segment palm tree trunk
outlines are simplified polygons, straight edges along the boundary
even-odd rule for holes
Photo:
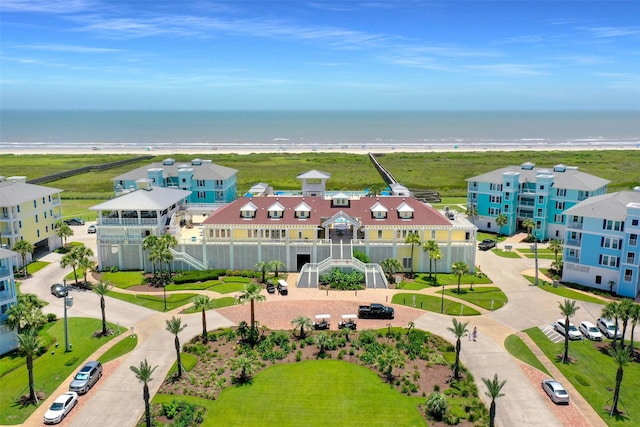
[[[568,363],[568,358],[569,358],[568,354],[569,348],[569,317],[565,317],[565,326],[564,349],[563,360],[562,358],[563,363]]]
[[[255,330],[255,319],[254,304],[254,300],[251,300],[251,311],[250,315],[251,319],[251,329],[254,330]]]
[[[489,412],[490,418],[489,423],[489,427],[494,427],[495,425],[496,406],[495,401],[493,398],[490,405],[490,414]]]
[[[204,344],[205,343],[208,341],[207,331],[206,316],[205,312],[205,308],[203,306],[202,313],[202,319],[203,331],[202,336]]]
[[[152,427],[151,418],[150,407],[149,398],[150,400],[150,395],[148,386],[145,382],[143,390],[143,396],[145,407],[145,414],[146,426],[148,427]]]
[[[458,337],[456,344],[456,355],[454,369],[454,377],[455,379],[459,379],[459,363],[461,347],[461,341]]]
[[[630,337],[630,352],[633,357],[634,349],[634,333],[636,325],[636,323],[632,323],[632,325]]]
[[[78,281],[76,269],[75,265],[73,266],[74,278],[76,286],[78,286]]]
[[[177,377],[180,378],[182,374],[182,369],[180,353],[180,344],[178,336],[176,334],[175,340],[174,340],[177,358],[177,369],[178,369],[177,373]]]
[[[612,407],[610,415],[611,416],[618,413],[618,406],[619,396],[621,385],[623,378],[623,369],[622,367],[618,367],[616,377],[616,382],[613,401]]]
[[[106,321],[105,310],[105,303],[104,296],[101,296],[100,303],[102,318],[102,335],[105,336],[107,335]]]
[[[35,385],[34,381],[33,364],[33,356],[31,355],[27,355],[26,362],[27,360],[27,364],[29,383],[29,398],[30,402],[35,403],[36,401]]]

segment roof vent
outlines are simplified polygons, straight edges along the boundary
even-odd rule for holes
[[[521,164],[521,169],[526,170],[532,170],[534,168],[535,164],[531,162],[528,162]]]
[[[166,158],[168,159],[163,160],[163,165],[168,166],[173,165],[175,163],[175,159],[171,158]]]

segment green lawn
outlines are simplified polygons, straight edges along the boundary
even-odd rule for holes
[[[27,265],[27,271],[29,275],[32,275],[43,268],[50,264],[49,262],[39,261],[35,261],[30,263]]]
[[[462,293],[458,294],[456,289],[451,288],[445,289],[445,295],[447,295],[458,298],[488,310],[496,310],[503,307],[508,301],[507,296],[497,287],[478,287],[471,290],[465,287],[460,289]]]
[[[128,337],[125,338],[113,346],[97,359],[104,364],[121,356],[133,350],[137,346],[138,340],[137,334],[132,336],[127,332]],[[127,329],[125,327],[122,331],[126,333]]]
[[[214,306],[210,310],[222,308],[235,305],[236,301],[235,298],[231,297],[223,297],[214,300]],[[188,314],[194,313],[200,310],[194,310],[196,309],[192,306],[182,311],[181,313]]]
[[[595,348],[593,342],[587,340],[570,342],[570,357],[574,359],[573,363],[567,364],[560,363],[558,356],[563,352],[563,343],[553,344],[542,332],[539,328],[532,328],[525,331],[536,343],[565,376],[609,426],[618,427],[629,427],[635,425],[640,425],[640,401],[637,397],[640,386],[640,370],[637,362],[628,364],[624,371],[624,377],[621,390],[621,405],[618,407],[627,413],[627,417],[619,418],[610,418],[604,408],[610,404],[612,400],[617,367],[611,357]]]
[[[223,280],[213,280],[194,283],[173,284],[165,286],[167,291],[184,290],[209,290],[223,294],[242,291],[244,288],[245,284],[250,282],[250,279],[244,278],[246,281],[237,280],[238,278],[234,278],[235,280],[229,280],[226,278]]]
[[[339,361],[327,360],[323,361],[306,361],[293,364],[274,365],[257,374],[250,385],[226,388],[216,401],[188,398],[192,402],[209,409],[202,426],[296,426],[358,425],[377,426],[425,426],[426,422],[418,412],[417,405],[424,402],[425,398],[404,396],[381,380],[376,373],[365,367]],[[153,398],[154,403],[173,400],[176,396],[158,395]]]
[[[222,283],[220,280],[209,280],[207,281],[191,283],[171,284],[166,286],[166,291],[185,290],[204,290],[209,289],[213,287]]]
[[[509,336],[505,340],[504,345],[507,351],[516,358],[541,371],[549,375],[551,375],[546,368],[529,348],[520,337],[514,334]]]
[[[144,284],[144,276],[142,272],[138,271],[133,271],[131,272],[103,272],[101,279],[103,282],[107,282],[118,288],[122,289],[126,289],[131,287]]]
[[[114,336],[94,338],[93,333],[101,328],[101,321],[97,319],[79,318],[68,318],[69,340],[72,346],[72,352],[64,353],[64,330],[63,321],[59,320],[53,324],[47,325],[43,331],[57,341],[60,345],[57,349],[53,346],[41,356],[34,360],[34,379],[37,391],[44,391],[48,397],[68,375],[77,369],[81,363],[102,345],[111,340]],[[2,399],[0,399],[0,425],[13,425],[23,423],[35,410],[36,406],[21,407],[15,403],[15,399],[28,392],[28,376],[24,357],[14,360],[21,360],[20,366],[1,376],[0,381],[2,385]],[[116,325],[110,325],[113,329]]]
[[[458,276],[450,273],[442,273],[434,274],[431,280],[428,276],[428,273],[422,274],[422,273],[417,276],[416,281],[424,283],[433,286],[434,280],[437,280],[437,286],[448,285],[457,285],[458,281]],[[465,274],[460,279],[460,284],[489,284],[493,282],[485,275],[483,274],[478,275],[474,274]]]
[[[151,309],[159,311],[164,311],[164,297],[162,291],[157,295],[126,294],[113,291],[110,291],[107,295],[111,297],[142,306]],[[175,294],[167,293],[166,300],[167,311],[169,311],[192,302],[192,298],[197,294],[191,293],[185,293]]]
[[[501,249],[495,248],[491,250],[491,251],[498,256],[505,258],[521,258],[521,256],[516,252],[512,250],[510,251],[506,251]]]
[[[413,298],[415,295],[415,307],[421,309],[432,312],[441,313],[441,308],[442,300],[440,296],[425,295],[410,293],[398,293],[393,296],[391,303],[413,307]],[[448,315],[453,315],[457,316],[461,315],[466,316],[478,315],[481,313],[473,308],[461,303],[455,302],[445,297],[444,302],[444,313]]]
[[[554,294],[571,299],[582,301],[595,303],[605,305],[606,301],[571,289],[560,285],[556,288],[550,283],[546,282],[539,277],[538,283],[539,283],[538,287],[541,289]],[[530,276],[524,275],[524,276],[531,284],[535,284],[535,278]]]

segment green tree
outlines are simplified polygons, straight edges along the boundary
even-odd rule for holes
[[[619,319],[622,323],[622,337],[620,341],[620,345],[624,348],[624,338],[626,335],[628,324],[631,317],[634,305],[633,300],[627,298],[623,298],[619,303]]]
[[[434,240],[429,240],[423,244],[423,251],[428,253],[429,259],[429,278],[433,277],[432,276],[432,264],[434,259],[433,255],[439,252],[440,250],[438,245],[436,241]]]
[[[18,343],[18,349],[26,356],[26,364],[28,372],[29,402],[35,404],[37,403],[37,399],[35,391],[34,370],[33,359],[37,354],[40,343],[40,339],[35,329],[30,329],[17,335]]]
[[[635,328],[637,324],[640,319],[640,304],[634,304],[632,309],[631,312],[630,317],[632,324],[630,336],[630,342],[631,354],[633,354],[634,350],[634,338]]]
[[[134,373],[136,377],[139,381],[143,383],[143,396],[145,408],[145,415],[146,427],[151,427],[152,425],[151,421],[150,400],[150,396],[148,384],[152,379],[152,375],[155,370],[158,366],[151,367],[146,359],[137,366],[131,365],[130,368]]]
[[[508,224],[508,217],[503,213],[499,213],[501,214],[498,214],[495,220],[496,224],[498,227],[498,236],[499,234],[500,236],[502,227]]]
[[[151,262],[154,282],[156,281],[156,274],[157,270],[156,268],[157,264],[160,260],[160,252],[158,251],[159,239],[156,235],[149,235],[143,240],[142,245],[143,250],[149,251],[148,260]]]
[[[629,347],[618,346],[609,349],[609,353],[613,358],[617,366],[613,401],[610,413],[610,417],[619,413],[618,406],[620,391],[624,373],[624,367],[631,361],[632,357]]]
[[[458,321],[455,317],[452,321],[453,326],[446,329],[453,333],[456,338],[456,348],[455,346],[456,354],[454,368],[454,377],[457,381],[460,377],[459,373],[460,367],[461,338],[468,334],[467,326],[468,322],[463,323]]]
[[[55,225],[55,230],[56,236],[62,239],[64,243],[64,246],[66,246],[68,237],[70,237],[74,235],[74,233],[70,226],[67,224],[62,220],[58,220]]]
[[[559,261],[558,258],[558,254],[562,252],[563,248],[563,244],[561,240],[555,239],[553,239],[549,241],[549,246],[548,244],[549,250],[550,250],[554,253],[555,257],[555,262],[557,265]]]
[[[494,374],[493,379],[481,378],[487,389],[485,393],[491,400],[489,415],[490,416],[490,420],[489,427],[495,427],[496,405],[495,400],[503,396],[502,389],[506,383],[506,380],[500,381],[497,374]]]
[[[463,261],[456,261],[452,266],[452,273],[457,276],[457,293],[460,294],[461,292],[460,285],[462,276],[463,276],[469,273],[469,266]]]
[[[94,255],[92,250],[85,246],[77,246],[72,248],[70,252],[63,256],[59,264],[63,267],[72,267],[76,286],[78,286],[78,279],[77,270],[81,265],[86,265],[88,258]]]
[[[273,260],[269,262],[269,269],[274,272],[276,279],[279,275],[279,270],[285,269],[285,265],[282,261],[278,260]]]
[[[180,378],[182,374],[182,366],[181,361],[180,348],[179,333],[186,328],[187,324],[182,324],[181,318],[177,318],[173,315],[172,318],[166,321],[166,330],[174,335],[174,344],[176,352],[177,362],[177,378]]]
[[[178,242],[176,238],[172,234],[168,234],[164,233],[159,239],[159,245],[161,274],[163,273],[162,262],[167,264],[168,280],[170,280],[172,275],[172,269],[171,267],[173,259],[174,258],[171,250],[177,246]]]
[[[615,329],[612,342],[612,347],[617,347],[617,338],[619,325],[620,309],[619,303],[615,301],[612,301],[604,305],[601,312],[601,317],[607,318],[613,320],[615,325]]]
[[[299,316],[293,319],[291,323],[295,326],[296,329],[299,328],[299,338],[303,339],[306,335],[306,330],[311,330],[313,327],[313,323],[309,317]]]
[[[243,353],[236,357],[231,360],[231,371],[237,373],[235,378],[236,382],[240,384],[244,384],[250,381],[253,374],[259,365],[259,361],[250,353]]]
[[[430,258],[433,258],[434,262],[434,280],[433,284],[437,286],[437,262],[441,260],[444,257],[439,249],[437,251],[430,253]]]
[[[402,265],[397,259],[393,258],[386,258],[379,264],[383,270],[387,275],[389,282],[393,282],[393,274],[398,271],[402,271]]]
[[[19,334],[30,330],[37,331],[46,323],[46,317],[42,311],[42,307],[46,304],[34,294],[26,293],[19,293],[17,297],[17,303],[9,308],[6,313],[7,317],[6,323],[9,329],[15,329]]]
[[[528,234],[528,239],[531,239],[532,235],[532,232],[536,225],[534,220],[530,218],[528,218],[522,222],[522,226],[527,230]]]
[[[35,249],[33,244],[25,240],[19,240],[13,246],[12,250],[20,254],[22,261],[23,273],[23,277],[28,277],[27,264],[27,255],[33,253]]]
[[[411,261],[411,265],[410,272],[413,276],[414,268],[414,250],[415,246],[420,246],[421,244],[420,235],[416,232],[409,232],[404,242],[407,244],[411,245],[411,255],[410,257]]]
[[[469,204],[467,207],[467,215],[473,225],[476,217],[478,217],[478,213],[477,206],[473,204]]]
[[[332,347],[334,343],[333,338],[329,334],[322,332],[316,336],[316,344],[318,348],[319,352],[318,356],[324,356],[328,350]]]
[[[569,333],[570,317],[574,316],[579,308],[576,305],[576,301],[574,300],[565,299],[563,303],[559,303],[559,308],[562,314],[565,318],[564,350],[562,362],[567,364],[569,361]]]
[[[391,384],[394,378],[393,371],[394,367],[403,368],[405,364],[405,358],[397,349],[393,348],[388,348],[378,357],[377,362],[378,369],[384,374],[388,382]]]
[[[80,259],[79,263],[78,264],[78,268],[82,271],[84,284],[85,283],[86,285],[88,282],[87,280],[88,272],[94,269],[96,265],[96,262],[87,257]]]
[[[370,185],[367,194],[369,196],[374,196],[381,195],[384,189],[384,185],[377,183],[375,183]]]
[[[261,287],[254,283],[250,283],[245,286],[243,292],[240,294],[239,299],[242,304],[248,301],[250,302],[250,319],[251,323],[250,325],[252,333],[256,334],[255,309],[255,302],[258,302],[266,300],[265,296],[261,294]]]
[[[107,282],[103,282],[101,281],[94,286],[93,291],[100,296],[100,304],[102,320],[102,335],[105,336],[108,334],[106,319],[105,310],[106,305],[104,296],[107,295],[110,290],[112,286]]]
[[[266,275],[267,273],[270,269],[270,263],[265,261],[262,261],[255,264],[254,269],[261,272],[261,283],[265,283],[266,279]]]
[[[201,311],[202,325],[202,340],[205,344],[208,340],[207,328],[206,315],[206,310],[215,307],[215,301],[205,295],[196,295],[193,299],[194,306],[195,310]]]

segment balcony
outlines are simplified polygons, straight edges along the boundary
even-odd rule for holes
[[[571,222],[567,223],[567,228],[572,229],[582,229],[583,225],[583,223],[581,222]]]
[[[581,245],[581,239],[568,239],[565,241],[565,245],[567,246],[571,246],[580,247]]]
[[[574,255],[575,256],[567,256],[563,257],[563,262],[568,262],[579,263],[579,257]]]

